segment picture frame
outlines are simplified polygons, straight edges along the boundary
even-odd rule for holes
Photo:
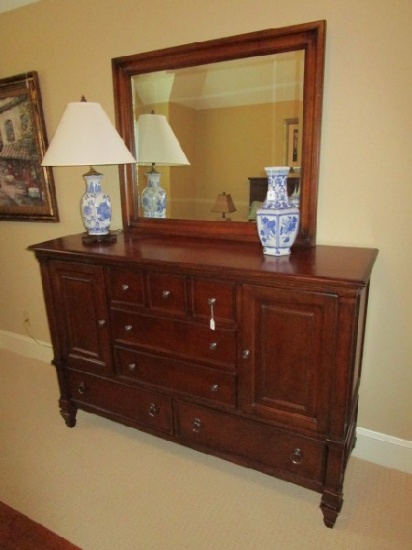
[[[299,118],[290,118],[284,120],[284,165],[292,167],[301,167],[301,158],[300,135]]]
[[[32,71],[7,78],[0,79],[0,220],[58,222],[59,219],[53,174],[51,167],[42,167],[41,162],[48,145],[43,113],[39,81],[37,71]]]

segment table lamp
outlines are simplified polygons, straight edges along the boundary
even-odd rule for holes
[[[136,163],[135,159],[128,149],[107,115],[99,103],[87,102],[83,96],[81,101],[68,104],[56,130],[55,134],[42,160],[42,166],[90,166],[90,170],[83,175],[86,182],[86,191],[81,200],[81,209],[84,226],[88,233],[83,239],[84,244],[112,242],[116,240],[116,236],[110,233],[111,213],[111,204],[110,197],[102,191],[101,184],[102,174],[96,171],[92,166]]]

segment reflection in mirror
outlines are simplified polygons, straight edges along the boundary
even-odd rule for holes
[[[303,111],[304,50],[299,50],[280,54],[228,61],[200,66],[137,75],[132,78],[134,120],[136,124],[140,115],[153,112],[165,115],[190,162],[190,167],[165,167],[161,168],[161,184],[167,195],[166,217],[178,219],[217,220],[213,209],[217,196],[223,193],[230,194],[237,208],[230,218],[235,221],[251,221],[249,177],[265,176],[264,166],[282,165],[286,163],[292,167],[299,167],[301,156],[301,123]],[[138,197],[141,216],[141,196],[146,183],[146,168],[142,166],[138,171]],[[139,142],[135,135],[136,149]]]
[[[272,165],[286,165],[292,167],[288,184],[293,200],[298,202],[301,216],[297,246],[314,246],[316,239],[316,222],[326,22],[318,21],[277,29],[271,29],[116,58],[112,60],[116,118],[117,128],[131,150],[136,151],[136,128],[139,115],[153,112],[166,116],[190,163],[181,167],[160,167],[162,184],[166,189],[168,201],[166,217],[162,219],[150,219],[142,214],[141,194],[146,184],[146,167],[126,166],[119,169],[124,230],[132,234],[189,236],[258,242],[256,226],[250,211],[252,193],[260,195],[266,183],[265,167]],[[223,216],[213,211],[217,198],[224,193],[232,198],[230,223],[222,223]]]

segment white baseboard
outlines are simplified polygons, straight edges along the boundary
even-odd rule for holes
[[[369,430],[358,426],[357,431],[357,442],[354,450],[352,456],[375,463],[380,465],[412,474],[412,441],[403,440],[392,436]],[[0,348],[4,348],[27,357],[50,363],[53,357],[53,352],[51,344],[43,342],[15,333],[8,332],[0,330]]]
[[[357,440],[355,448],[351,455],[380,465],[412,474],[412,441],[405,440],[359,427],[357,429]]]
[[[15,333],[0,330],[0,347],[16,353],[26,357],[49,363],[53,360],[53,352],[51,344],[46,342],[41,341],[22,335]]]

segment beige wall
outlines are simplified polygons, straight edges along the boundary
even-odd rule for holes
[[[46,124],[50,138],[67,102],[80,99],[82,93],[90,100],[100,102],[112,118],[114,110],[110,61],[112,57],[268,28],[324,19],[328,22],[318,224],[318,243],[375,247],[381,250],[373,276],[365,351],[359,422],[361,426],[405,439],[412,439],[412,359],[410,274],[412,270],[412,255],[407,251],[411,235],[412,195],[410,156],[412,125],[411,91],[412,87],[412,34],[410,30],[412,7],[410,0],[347,0],[343,2],[327,0],[211,0],[204,2],[193,0],[95,0],[42,0],[35,4],[0,15],[0,35],[3,44],[0,69],[0,78],[34,70],[39,72]],[[0,222],[1,241],[0,330],[24,334],[23,312],[29,312],[33,333],[38,339],[48,341],[49,337],[42,297],[38,265],[26,248],[30,244],[65,234],[82,231],[78,203],[83,188],[81,168],[59,168],[54,171],[61,219],[60,224]],[[121,224],[117,168],[106,168],[104,186],[111,196],[114,206],[114,229]]]

